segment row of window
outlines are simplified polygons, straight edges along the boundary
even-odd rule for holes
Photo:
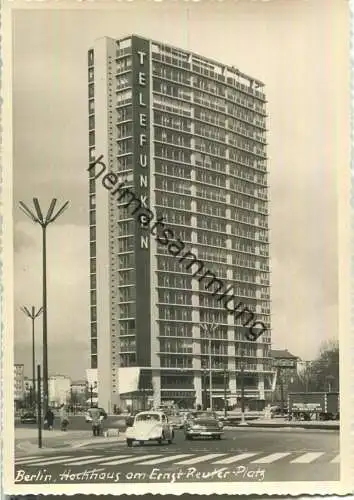
[[[184,71],[183,71],[163,65],[153,61],[152,69],[153,75],[161,77],[182,84],[190,85],[191,79],[190,75]]]
[[[186,88],[176,85],[155,79],[154,78],[153,85],[153,91],[162,94],[167,95],[173,98],[176,98],[191,101],[192,97],[192,91]]]
[[[181,101],[177,101],[171,98],[163,96],[158,94],[153,94],[153,106],[155,109],[159,109],[164,111],[169,112],[175,113],[184,116],[192,116],[192,108],[191,104]]]
[[[164,162],[160,160],[155,160],[155,168],[156,172],[160,173],[174,177],[180,178],[191,179],[191,170],[189,166],[180,165],[176,165],[170,162]]]
[[[172,128],[178,130],[187,132],[191,132],[192,124],[191,120],[183,117],[178,117],[164,113],[159,112],[154,110],[154,120],[155,124],[162,125],[160,126]]]
[[[116,65],[117,72],[118,74],[126,71],[130,70],[132,66],[132,60],[131,56],[127,56],[127,57],[122,58],[117,61],[117,67]]]
[[[184,212],[180,212],[170,209],[165,208],[163,211],[159,211],[156,218],[158,218],[162,217],[165,222],[172,224],[177,224],[186,226],[190,226],[191,224],[191,214]]]
[[[136,288],[133,286],[130,286],[126,287],[120,287],[119,290],[119,298],[120,302],[126,302],[135,301],[136,297]]]
[[[179,291],[173,291],[161,289],[158,292],[158,300],[160,304],[169,304],[188,305],[192,305],[192,296],[191,292]]]
[[[230,204],[251,210],[267,212],[266,203],[260,200],[256,203],[254,199],[242,196],[241,193],[247,196],[266,198],[266,191],[256,190],[248,184],[244,182],[231,179],[230,184],[230,188],[237,192],[238,194],[231,193]],[[208,172],[197,170],[196,180],[200,182],[222,186],[219,189],[208,186],[196,185],[196,196],[223,203],[227,202],[227,192],[225,186],[225,178]],[[157,177],[156,182],[156,188],[179,194],[192,195],[192,183],[181,180],[170,179],[165,177]],[[163,171],[176,174],[179,172],[183,175],[186,171],[185,167],[172,166],[170,170],[166,164]],[[180,178],[184,176],[175,175]]]

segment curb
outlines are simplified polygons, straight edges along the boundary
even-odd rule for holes
[[[278,424],[274,423],[274,424],[251,423],[247,423],[246,427],[265,428],[288,428],[312,430],[331,430],[340,431],[340,424],[332,425],[324,425],[316,424],[312,425],[300,424]],[[239,427],[238,425],[235,427]]]
[[[121,443],[126,440],[124,436],[123,440],[121,436],[117,437],[111,437],[102,438],[95,440],[91,440],[83,441],[79,443],[76,443],[70,446],[70,449],[79,449],[88,446],[96,444],[112,443]]]

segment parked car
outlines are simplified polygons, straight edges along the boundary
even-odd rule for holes
[[[21,423],[36,424],[37,422],[37,418],[34,412],[28,412],[21,415],[20,420]]]
[[[214,439],[221,439],[223,432],[223,424],[217,416],[216,412],[206,411],[198,411],[196,412],[192,412],[187,415],[184,427],[185,438],[188,440],[191,440],[195,437],[201,437],[208,436]]]
[[[128,447],[132,446],[134,441],[143,444],[147,441],[156,441],[161,445],[164,441],[171,445],[174,438],[174,433],[173,428],[169,421],[167,416],[163,412],[155,411],[143,411],[145,412],[140,412],[135,416],[133,425],[126,430],[126,442]]]
[[[175,410],[172,410],[163,412],[168,418],[170,423],[174,429],[182,429],[184,426],[184,422],[182,416],[179,411]]]
[[[91,411],[97,408],[91,408],[89,409],[88,409],[85,415],[85,419],[86,423],[88,423],[92,421]],[[100,411],[100,415],[104,418],[102,419],[107,419],[107,415],[108,416],[106,412],[103,408],[98,408]]]
[[[125,420],[126,422],[126,427],[131,427],[133,425],[134,421],[136,415],[142,411],[140,410],[137,410],[133,411],[127,416]]]

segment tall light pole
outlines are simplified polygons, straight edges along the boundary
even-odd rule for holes
[[[241,371],[241,420],[240,425],[247,425],[247,423],[245,419],[245,397],[244,376],[244,351],[242,347],[241,352],[241,367],[240,365]]]
[[[227,398],[228,380],[228,375],[227,368],[228,367],[224,366],[223,378],[224,386],[224,417],[226,420],[227,416]]]
[[[209,394],[210,400],[210,410],[212,411],[213,407],[212,388],[212,356],[211,347],[212,337],[218,327],[218,325],[214,323],[204,323],[200,325],[200,327],[206,334],[208,341],[209,366],[209,386],[210,396]]]
[[[65,210],[70,202],[66,201],[57,212],[53,215],[57,201],[56,197],[52,199],[46,215],[43,215],[38,198],[33,198],[34,212],[32,211],[21,201],[19,203],[20,208],[26,216],[30,218],[34,223],[38,223],[42,229],[42,250],[43,286],[43,298],[42,302],[43,322],[43,407],[44,415],[47,411],[48,407],[48,354],[47,331],[47,273],[46,250],[46,230],[49,224],[53,223]]]
[[[35,320],[42,312],[43,310],[42,306],[37,312],[35,306],[31,306],[30,309],[25,306],[21,307],[21,309],[24,314],[31,319],[32,325],[32,387],[31,404],[35,404],[35,400],[34,396],[35,394],[36,376],[35,353]]]

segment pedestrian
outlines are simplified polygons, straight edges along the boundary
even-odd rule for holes
[[[45,416],[45,423],[47,427],[48,430],[52,430],[53,429],[54,419],[54,414],[53,412],[49,407]]]
[[[99,436],[101,432],[101,428],[103,417],[100,412],[99,408],[92,408],[91,410],[92,426],[93,436]]]
[[[60,413],[61,429],[62,431],[66,431],[69,424],[68,414],[65,404],[62,404],[60,408]]]

